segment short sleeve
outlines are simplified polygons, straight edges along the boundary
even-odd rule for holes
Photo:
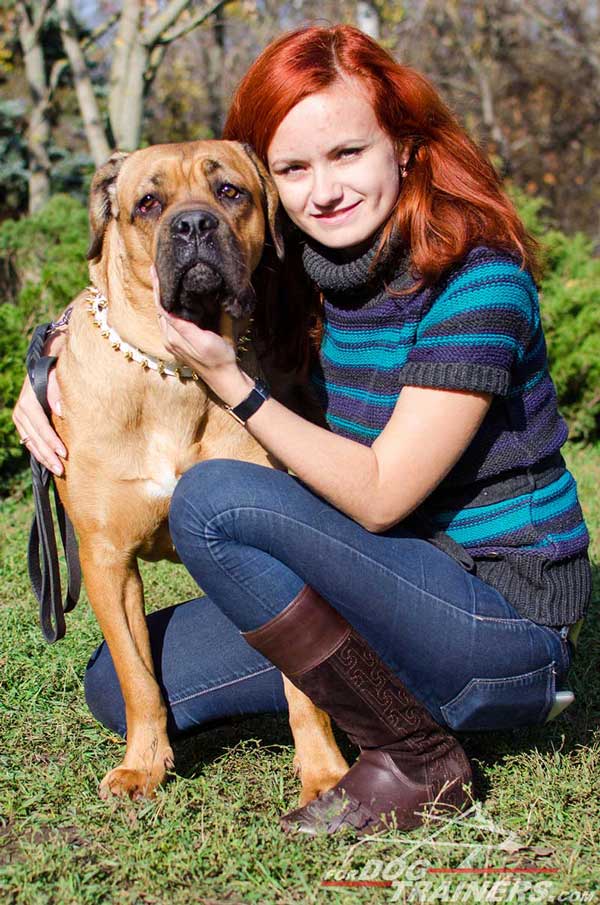
[[[483,250],[477,250],[467,258],[465,265],[453,273],[434,299],[418,325],[415,342],[400,373],[400,384],[406,385],[465,390],[508,396],[515,371],[524,364],[528,350],[541,332],[536,286],[529,272],[521,269],[511,258]]]

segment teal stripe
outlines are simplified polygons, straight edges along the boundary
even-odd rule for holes
[[[375,438],[379,435],[381,431],[377,429],[369,428],[351,421],[328,414],[327,419],[328,423],[338,426],[354,434],[359,435],[364,437]]]
[[[341,397],[349,397],[379,407],[393,407],[396,403],[399,393],[393,394],[373,393],[352,387],[326,382],[318,377],[313,376],[312,381],[328,391],[326,393]]]
[[[433,517],[434,523],[445,530],[455,540],[460,543],[473,546],[530,526],[534,523],[536,527],[541,527],[542,523],[553,519],[574,508],[578,503],[575,481],[567,471],[563,476],[540,490],[487,506],[475,507],[455,512],[436,513]]]
[[[506,262],[507,263],[491,262],[486,264],[482,264],[469,268],[455,279],[450,282],[446,290],[440,294],[438,301],[448,295],[465,288],[471,288],[472,283],[492,278],[498,278],[507,277],[520,283],[526,291],[536,297],[537,291],[534,283],[529,273],[520,269],[517,264]],[[473,287],[476,291],[479,287]]]
[[[532,311],[531,297],[520,287],[506,285],[511,291],[511,295],[505,295],[506,287],[472,287],[468,293],[457,295],[445,295],[436,300],[429,312],[423,319],[419,329],[425,331],[445,321],[451,321],[453,317],[467,313],[486,312],[491,309],[508,310],[516,311],[523,316],[528,323],[531,319]]]
[[[335,365],[339,365],[351,367],[365,367],[383,370],[389,370],[398,369],[405,364],[410,350],[410,346],[391,349],[373,348],[357,348],[343,349],[332,343],[324,342],[321,351],[321,356],[324,362],[328,361]]]
[[[525,550],[544,549],[553,545],[560,545],[560,543],[581,538],[589,539],[587,528],[583,521],[572,529],[562,532],[554,532],[550,533],[536,544],[520,546],[518,550]]]
[[[436,525],[443,528],[454,540],[465,545],[471,545],[480,544],[506,533],[517,531],[531,525],[528,501],[510,511],[499,514],[483,521],[479,521],[472,525],[462,525],[458,519],[447,521],[436,516],[433,520]]]
[[[466,508],[459,511],[448,511],[437,513],[436,518],[442,519],[448,523],[452,522],[466,525],[484,520],[489,516],[499,516],[514,508],[519,508],[532,502],[537,506],[543,507],[573,488],[575,491],[575,483],[570,472],[566,472],[546,486],[531,493],[521,494],[515,497],[495,503],[483,506]]]
[[[328,322],[325,328],[324,339],[330,339],[335,342],[345,345],[355,344],[362,345],[367,341],[373,344],[397,344],[403,342],[412,342],[415,336],[416,322],[407,322],[398,328],[392,327],[380,327],[348,329],[344,327],[339,327]]]
[[[538,489],[534,492],[534,497],[537,502],[544,502],[548,501],[569,489],[571,485],[575,488],[575,482],[570,472],[565,471],[564,474],[551,483],[542,488]]]

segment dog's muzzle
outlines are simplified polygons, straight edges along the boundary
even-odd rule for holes
[[[196,208],[179,212],[161,228],[158,241],[156,267],[161,290],[161,302],[165,309],[206,329],[218,331],[221,310],[237,318],[246,315],[252,306],[254,296],[249,286],[249,277],[244,254],[232,230],[209,209]]]

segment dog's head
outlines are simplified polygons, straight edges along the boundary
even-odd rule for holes
[[[251,276],[262,255],[267,225],[278,256],[283,257],[282,241],[278,223],[278,200],[275,188],[264,166],[249,147],[231,141],[202,141],[154,146],[129,154],[115,153],[94,176],[90,196],[90,217],[92,237],[88,258],[95,266],[102,262],[109,247],[111,257],[118,257],[126,282],[137,281],[149,286],[150,265],[154,264],[161,288],[161,300],[165,309],[206,329],[216,330],[222,310],[237,319],[249,313],[254,303]]]

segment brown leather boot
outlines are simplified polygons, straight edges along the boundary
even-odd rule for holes
[[[307,584],[284,611],[260,628],[243,634],[248,643],[264,655],[319,707],[328,714],[362,750],[356,762],[336,786],[310,803],[283,816],[280,820],[285,831],[313,834],[321,832],[333,833],[346,826],[365,833],[391,826],[406,830],[423,823],[423,809],[432,803],[438,808],[460,809],[470,801],[468,790],[472,777],[469,761],[458,741],[435,721],[429,713],[345,619]]]

